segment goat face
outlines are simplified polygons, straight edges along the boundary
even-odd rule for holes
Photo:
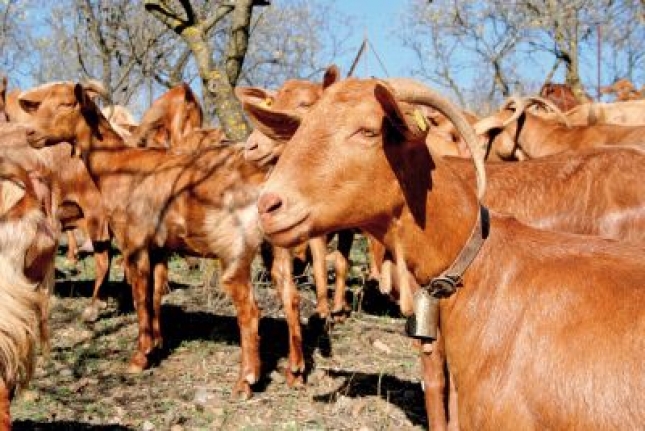
[[[286,148],[264,188],[258,203],[262,226],[272,242],[281,246],[292,246],[311,236],[316,236],[326,232],[345,228],[360,227],[387,219],[403,207],[407,194],[416,195],[405,178],[408,174],[429,179],[429,173],[418,161],[425,161],[427,167],[429,154],[424,142],[425,134],[415,127],[410,106],[398,103],[389,89],[375,80],[360,81],[349,78],[326,89],[322,97],[305,117]],[[267,117],[254,115],[256,111],[248,110],[255,124],[260,125]],[[285,124],[274,117],[268,122],[274,125]],[[361,202],[356,201],[356,196],[361,196]],[[378,227],[371,230],[382,230]]]
[[[44,85],[21,93],[19,97],[19,104],[23,112],[26,125],[32,129],[28,133],[28,138],[31,146],[37,148],[66,141],[79,145],[83,149],[89,145],[89,141],[92,135],[97,133],[98,120],[101,115],[92,98],[99,93],[94,83],[86,84],[74,84],[70,82],[59,82]]]
[[[327,69],[322,84],[303,80],[287,80],[277,93],[257,87],[236,87],[236,95],[242,102],[252,105],[262,105],[273,110],[289,113],[295,118],[305,114],[321,97],[323,88],[327,87],[339,80],[339,72],[336,66],[332,66]],[[274,139],[256,129],[248,138],[245,148],[245,158],[261,166],[275,163],[282,153],[287,140],[283,139]]]

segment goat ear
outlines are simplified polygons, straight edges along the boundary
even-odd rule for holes
[[[91,97],[89,97],[84,88],[82,84],[78,83],[74,85],[74,94],[81,108],[81,109],[85,109],[89,105],[91,101]]]
[[[340,70],[335,64],[331,64],[326,70],[323,79],[323,89],[327,88],[336,82],[340,81]]]
[[[243,103],[243,106],[255,128],[270,138],[280,142],[287,142],[293,136],[300,125],[301,119],[298,115],[292,112],[282,111],[277,110],[257,104],[247,103]]]
[[[275,99],[275,92],[261,88],[257,87],[236,87],[234,90],[235,95],[242,103],[259,104],[263,104],[266,106],[271,106]]]
[[[81,84],[83,88],[86,92],[89,98],[93,100],[99,96],[107,98],[107,92],[104,87],[99,81],[95,80],[89,80]]]
[[[419,124],[409,115],[404,114],[404,110],[402,106],[396,99],[391,89],[387,85],[377,82],[375,90],[375,96],[381,105],[389,122],[393,125],[396,130],[403,135],[406,140],[413,141],[425,140],[428,128],[427,123],[423,124],[425,127]]]

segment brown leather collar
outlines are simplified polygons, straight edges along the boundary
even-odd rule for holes
[[[452,265],[438,276],[434,278],[426,285],[421,287],[427,290],[432,296],[439,299],[448,297],[456,292],[457,288],[461,286],[463,274],[476,257],[489,233],[490,227],[490,215],[488,209],[480,204],[480,210],[474,227],[469,238]]]

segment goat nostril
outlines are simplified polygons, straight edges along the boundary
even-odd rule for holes
[[[258,201],[258,209],[261,214],[267,214],[272,213],[280,209],[283,203],[281,198],[277,194],[273,193],[264,193]]]
[[[253,151],[258,149],[258,144],[253,142],[249,143],[247,143],[246,150],[249,151]]]

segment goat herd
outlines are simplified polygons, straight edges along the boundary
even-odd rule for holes
[[[219,129],[203,128],[200,104],[187,85],[176,86],[152,104],[138,125],[120,107],[99,108],[96,102],[105,92],[97,83],[55,82],[25,91],[6,92],[6,78],[0,89],[0,393],[0,431],[11,429],[9,402],[16,391],[30,380],[37,343],[48,346],[48,298],[53,286],[54,258],[61,231],[80,228],[91,241],[97,270],[94,295],[82,318],[98,319],[100,288],[108,273],[110,243],[115,242],[123,257],[124,276],[131,287],[138,321],[138,340],[127,371],[137,373],[150,366],[150,356],[162,346],[161,305],[167,282],[169,253],[221,259],[221,284],[236,306],[242,354],[234,394],[248,398],[261,373],[258,329],[260,317],[251,282],[251,264],[265,238],[273,245],[271,273],[284,307],[289,334],[287,384],[301,385],[305,374],[298,295],[292,274],[292,257],[310,246],[317,291],[317,313],[324,318],[341,319],[349,309],[345,301],[346,260],[356,228],[369,238],[372,276],[379,278],[381,289],[396,298],[420,351],[429,424],[432,429],[638,429],[645,426],[645,186],[645,101],[582,105],[564,114],[541,97],[511,98],[494,114],[484,119],[463,111],[420,83],[407,79],[340,79],[336,66],[328,68],[321,83],[289,79],[277,92],[254,88],[235,89],[255,129],[245,143],[229,142]],[[334,300],[328,305],[325,262],[327,235],[339,232]],[[74,236],[70,236],[70,258],[74,258]]]

